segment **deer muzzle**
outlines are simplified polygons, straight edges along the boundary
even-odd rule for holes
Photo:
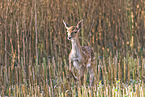
[[[73,37],[71,36],[69,36],[68,39],[69,40]]]

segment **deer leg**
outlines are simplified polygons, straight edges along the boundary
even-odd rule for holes
[[[70,75],[74,78],[75,82],[76,81],[79,79],[73,74],[72,70],[69,70]]]
[[[72,67],[71,66],[72,62],[70,58],[69,59],[69,74],[73,77],[76,82],[78,79],[73,73]]]
[[[80,70],[79,73],[79,78],[81,81],[82,84],[83,82],[84,76],[86,68],[86,66],[82,65]]]
[[[92,67],[90,65],[89,69],[90,81],[90,86],[94,85],[93,84],[94,76],[94,72]]]

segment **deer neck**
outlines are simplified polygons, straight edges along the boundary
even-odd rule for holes
[[[72,51],[75,55],[79,56],[77,55],[81,55],[81,48],[78,38],[76,39],[71,40],[72,44]]]

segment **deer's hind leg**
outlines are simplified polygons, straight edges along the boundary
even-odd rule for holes
[[[94,67],[95,63],[95,60],[91,59],[90,58],[87,64],[87,67],[89,72],[90,82],[90,86],[94,85],[93,84],[94,78],[94,71],[95,65]]]
[[[94,78],[94,71],[92,67],[89,67],[89,71],[90,79],[90,86],[94,85],[93,84]]]
[[[94,81],[94,71],[95,67],[94,64],[95,66],[95,61],[91,61],[89,64],[91,65],[88,67],[90,78],[90,86],[92,86]]]

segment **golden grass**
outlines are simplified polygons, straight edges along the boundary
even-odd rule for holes
[[[0,96],[4,97],[5,96],[29,97],[33,96],[44,97],[92,97],[133,97],[144,97],[145,95],[145,58],[145,47],[144,43],[145,37],[145,26],[144,28],[145,20],[145,1],[141,0],[128,0],[124,1],[120,0],[72,0],[23,0],[1,0],[0,3]],[[81,45],[90,45],[96,53],[96,69],[95,73],[94,86],[90,87],[89,84],[89,76],[87,71],[85,75],[84,85],[77,84],[71,77],[68,81],[68,55],[71,48],[70,41],[67,40],[67,35],[62,20],[64,20],[72,25],[76,25],[77,21],[84,19],[83,27],[79,36]],[[104,82],[100,82],[102,78]]]

